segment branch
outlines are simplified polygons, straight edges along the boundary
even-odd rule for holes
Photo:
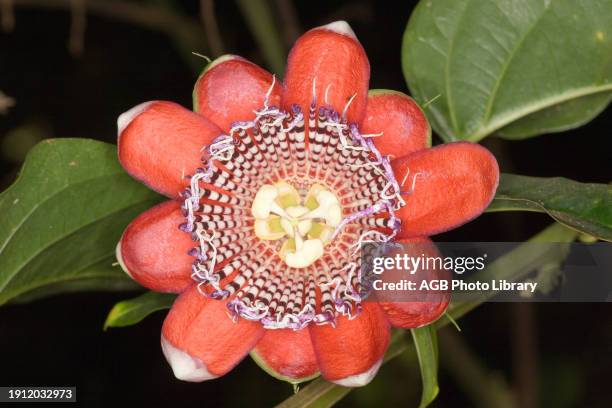
[[[15,22],[13,6],[13,0],[0,0],[0,11],[1,19],[0,23],[3,31],[7,32],[11,32],[14,28]]]
[[[515,399],[503,377],[499,373],[491,372],[468,347],[464,340],[453,331],[443,330],[438,337],[442,356],[441,363],[453,378],[470,397],[476,406],[483,407],[490,407],[511,408],[517,406]]]
[[[71,0],[71,18],[70,35],[68,45],[70,52],[75,56],[81,56],[84,49],[84,39],[86,27],[86,0]]]
[[[205,34],[197,21],[189,17],[174,13],[164,7],[116,0],[86,0],[86,10],[88,14],[136,25],[155,31],[161,32],[172,38],[188,64],[193,66],[197,63],[197,72],[202,68],[200,62],[192,57],[191,51],[201,51],[205,49]],[[12,0],[14,7],[47,9],[52,10],[72,10],[73,0]]]
[[[537,339],[537,323],[535,314],[534,305],[530,303],[517,303],[512,305],[512,318],[513,322],[512,339],[514,374],[514,378],[518,399],[522,408],[534,408],[538,406],[538,353],[536,341]]]
[[[224,47],[221,35],[220,34],[218,25],[215,17],[214,4],[214,0],[200,0],[200,16],[208,38],[208,41],[212,56],[217,57],[224,53]]]
[[[284,69],[286,56],[281,35],[276,25],[272,9],[266,0],[237,0],[237,4],[261,51],[264,58],[272,72],[282,77]]]
[[[297,39],[302,31],[300,27],[298,15],[291,0],[276,0],[276,6],[279,14],[280,20],[283,24],[283,33],[285,45],[289,48],[291,48],[293,44]]]
[[[7,113],[9,108],[13,107],[15,104],[15,100],[12,98],[8,96],[1,91],[0,92],[0,114],[5,114]]]

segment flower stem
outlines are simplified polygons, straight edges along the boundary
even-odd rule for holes
[[[492,276],[514,281],[518,280],[534,269],[554,261],[558,262],[566,257],[568,251],[562,247],[558,246],[543,252],[541,247],[534,248],[530,243],[537,242],[550,242],[569,243],[575,240],[578,233],[557,223],[556,222],[510,252],[498,258],[482,271],[474,275],[474,280],[489,280]],[[331,406],[349,393],[352,389],[343,387],[327,382],[322,378],[318,378],[303,388],[299,392],[287,399],[277,406],[282,408],[297,407]],[[394,335],[384,360],[386,362],[408,351],[414,353],[414,344],[407,341],[402,334]],[[458,319],[489,299],[495,293],[490,293],[476,301],[451,303],[448,312],[453,319]],[[450,320],[446,318],[440,318],[434,325],[438,329],[449,324]]]

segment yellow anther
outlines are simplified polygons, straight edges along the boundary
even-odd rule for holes
[[[254,224],[255,232],[257,237],[263,240],[277,240],[285,236],[285,232],[281,226],[282,224],[282,219],[277,216],[272,216],[267,219],[261,220],[256,219]]]
[[[278,194],[276,201],[282,208],[286,208],[300,204],[301,198],[297,190],[293,186],[288,183],[282,181],[275,184]]]
[[[320,218],[325,220],[328,225],[335,227],[341,222],[342,212],[339,201],[334,194],[326,190],[322,190],[317,192],[315,196],[319,206],[308,213],[303,217],[309,219]]]
[[[335,229],[323,223],[313,222],[311,227],[308,233],[308,237],[312,239],[313,238],[320,239],[324,244],[330,241]]]

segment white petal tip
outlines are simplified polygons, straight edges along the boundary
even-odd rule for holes
[[[129,271],[123,260],[121,252],[121,240],[117,243],[116,250],[115,249],[116,258],[120,266],[125,273],[132,279],[135,279]]]
[[[234,60],[242,60],[243,58],[239,56],[231,54],[227,54],[219,57],[210,62],[206,67],[204,72],[206,72],[210,70],[216,66],[221,64],[227,61]]]
[[[347,22],[343,20],[339,20],[320,27],[322,29],[333,31],[340,34],[348,36],[355,39],[357,38],[354,32],[350,26]]]
[[[202,361],[175,347],[162,335],[161,340],[161,344],[163,353],[171,367],[176,378],[183,381],[194,382],[200,382],[216,378],[219,376],[211,374],[207,369],[205,365]]]
[[[370,369],[363,373],[347,377],[342,379],[330,381],[336,384],[346,387],[361,387],[367,385],[375,376],[382,363],[382,358],[370,368]]]
[[[122,133],[137,116],[147,109],[149,105],[151,105],[154,101],[148,101],[150,102],[145,102],[138,105],[125,112],[119,116],[117,121],[118,133],[118,138]]]

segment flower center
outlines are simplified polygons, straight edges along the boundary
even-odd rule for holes
[[[254,224],[255,233],[258,238],[264,240],[285,240],[278,253],[280,259],[284,261],[287,266],[294,268],[304,268],[311,265],[324,254],[324,245],[330,242],[336,227],[340,224],[342,217],[342,211],[338,198],[326,188],[318,184],[312,185],[305,196],[303,206],[300,193],[291,185],[282,181],[274,185],[266,184],[261,187],[256,194],[251,207],[252,214],[255,219]]]
[[[388,159],[378,152],[369,136],[361,134],[356,125],[346,123],[342,115],[327,107],[317,107],[315,100],[305,116],[296,105],[288,112],[264,104],[252,122],[235,122],[228,135],[221,136],[203,150],[202,167],[189,177],[191,185],[183,192],[185,221],[180,227],[194,239],[192,276],[204,296],[225,299],[229,297],[228,307],[231,315],[261,322],[267,328],[302,328],[309,324],[334,324],[337,315],[357,316],[362,308],[360,245],[364,242],[385,242],[396,236],[400,223],[394,212],[404,203]]]

